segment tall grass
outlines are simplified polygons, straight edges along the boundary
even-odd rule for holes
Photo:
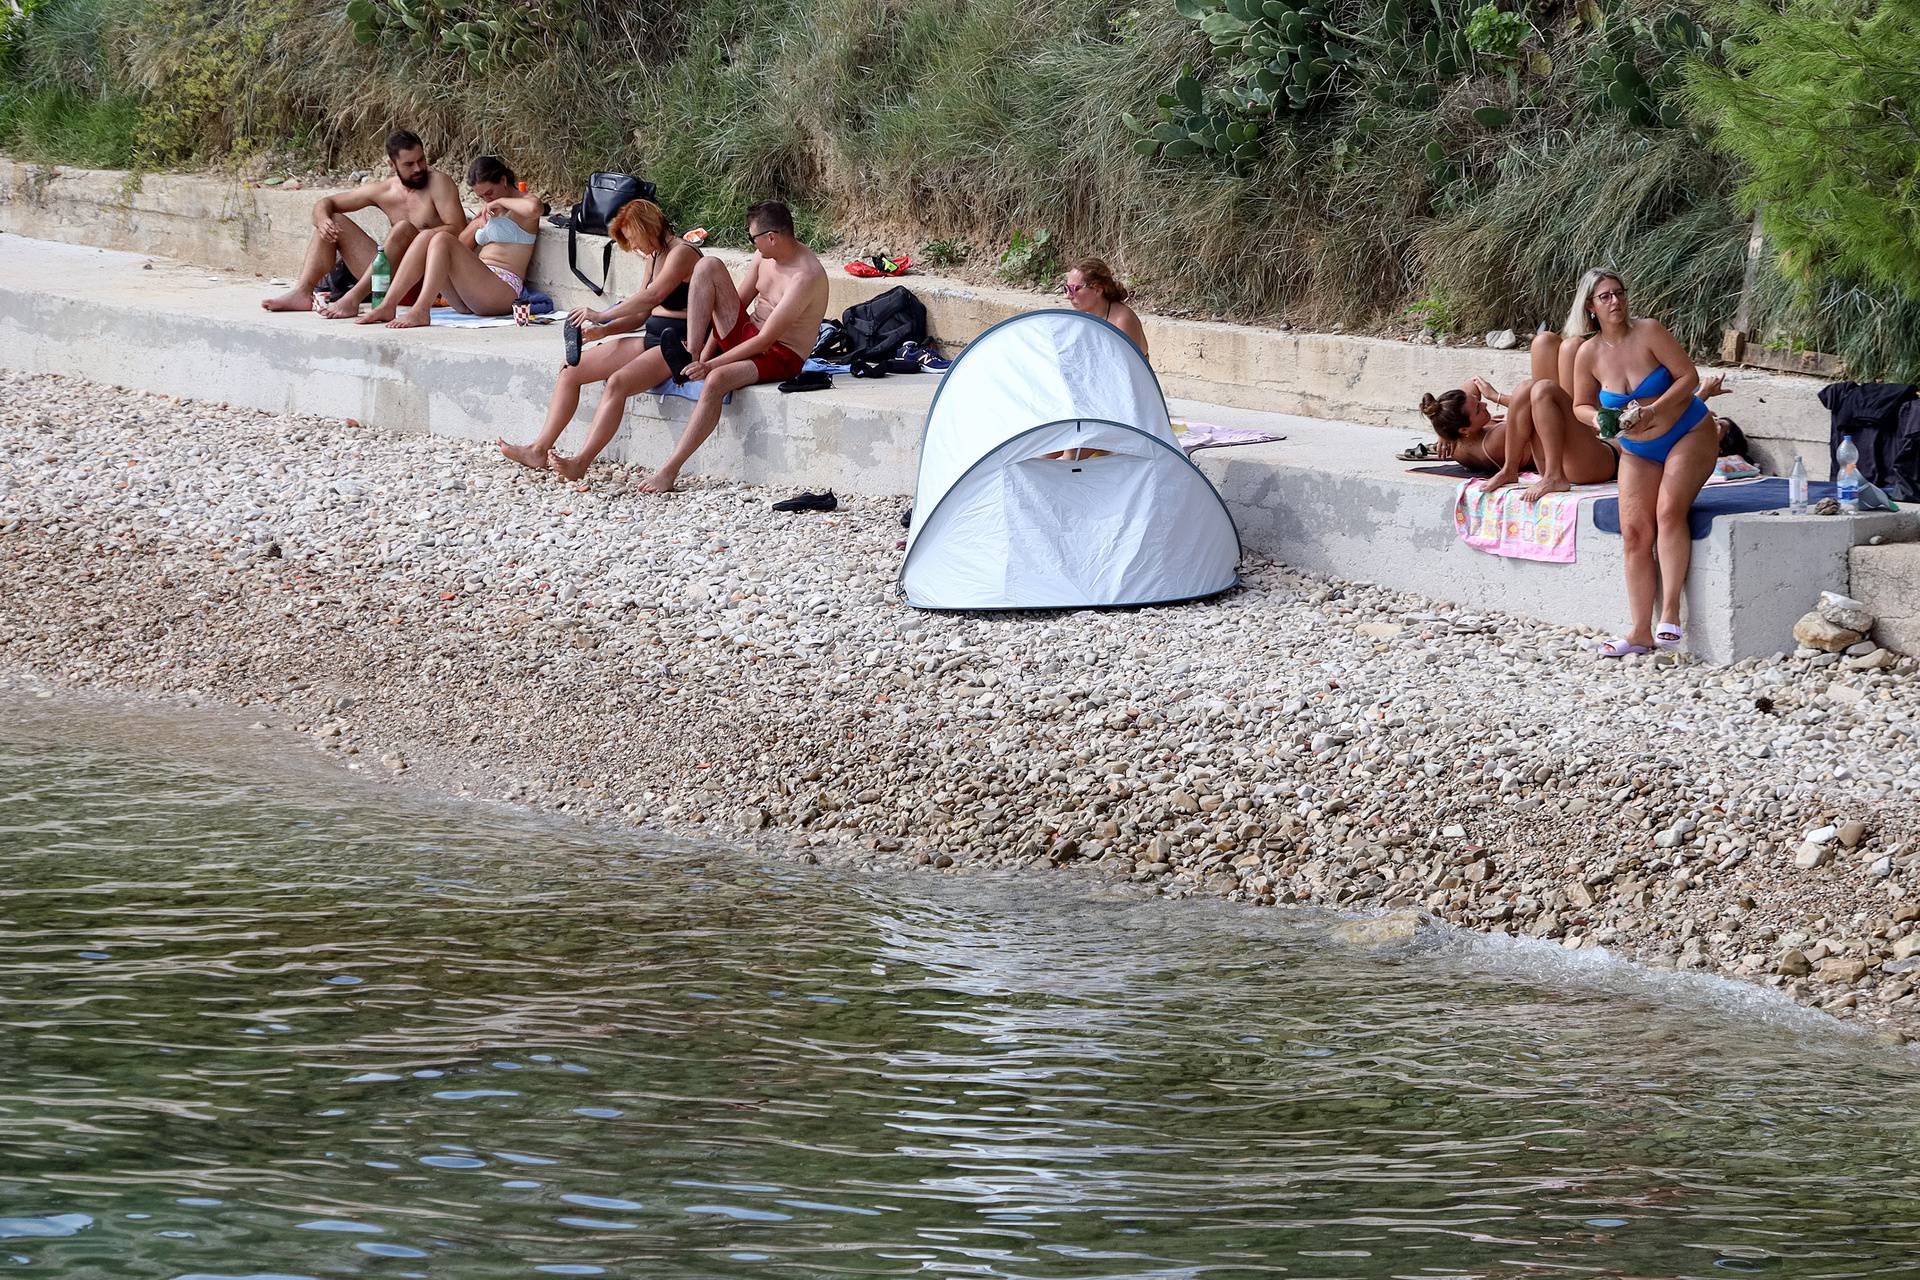
[[[1596,36],[1575,5],[1534,5],[1552,45],[1553,69],[1538,73],[1491,61],[1424,108],[1378,101],[1356,90],[1266,129],[1260,158],[1236,171],[1136,155],[1123,112],[1145,116],[1185,63],[1220,71],[1197,25],[1155,0],[717,0],[686,6],[655,0],[574,0],[582,26],[506,72],[479,73],[463,58],[394,41],[359,45],[339,0],[45,0],[35,24],[30,93],[64,93],[29,110],[26,88],[0,91],[0,144],[93,163],[173,165],[275,155],[338,169],[379,165],[379,139],[398,124],[413,128],[453,167],[481,149],[500,153],[558,204],[594,169],[626,169],[655,179],[670,215],[738,243],[747,204],[776,196],[796,205],[807,238],[856,252],[914,251],[931,239],[971,244],[973,263],[992,263],[1015,231],[1049,230],[1062,258],[1094,252],[1115,262],[1150,307],[1167,312],[1358,326],[1394,319],[1421,298],[1470,331],[1558,320],[1579,271],[1605,261],[1627,274],[1640,305],[1700,349],[1711,349],[1737,303],[1748,223],[1731,195],[1738,175],[1685,129],[1636,129],[1621,115],[1595,115],[1579,69]],[[1858,292],[1775,289],[1758,303],[1770,327],[1847,354],[1864,373],[1920,368],[1920,330],[1906,309]],[[1612,14],[1656,16],[1690,0],[1612,0]],[[1365,28],[1386,0],[1329,0]],[[1476,125],[1473,111],[1490,104],[1512,111],[1506,127]],[[1430,141],[1443,143],[1451,169],[1439,176],[1423,155]]]
[[[1737,305],[1745,258],[1744,224],[1731,200],[1724,164],[1700,151],[1683,132],[1657,134],[1594,132],[1514,153],[1501,182],[1483,198],[1424,229],[1420,238],[1428,286],[1467,301],[1466,321],[1474,326],[1545,321],[1559,327],[1570,302],[1570,284],[1588,267],[1603,265],[1619,270],[1631,287],[1636,311],[1663,319],[1686,344],[1711,349]]]
[[[124,167],[134,162],[141,109],[138,100],[119,86],[111,52],[118,8],[113,0],[63,0],[35,10],[32,21],[8,26],[6,42],[0,46],[0,143],[21,159],[95,167]]]

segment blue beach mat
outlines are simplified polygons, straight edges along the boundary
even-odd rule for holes
[[[1716,516],[1782,509],[1789,507],[1789,482],[1783,478],[1768,478],[1744,484],[1711,485],[1703,489],[1690,510],[1689,523],[1692,538],[1697,541],[1707,536]],[[1620,531],[1619,504],[1617,498],[1597,500],[1593,505],[1593,519],[1596,530],[1617,535]],[[1809,502],[1835,494],[1835,486],[1830,483],[1811,483],[1809,487]]]
[[[668,397],[676,397],[694,401],[698,400],[704,388],[704,381],[699,381],[677,384],[670,379],[651,389],[649,393],[659,396],[663,402]],[[846,372],[845,366],[837,366],[809,358],[804,364],[803,371]],[[731,404],[732,392],[723,399],[723,404]]]

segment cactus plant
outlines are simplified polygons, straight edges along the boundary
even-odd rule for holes
[[[1683,12],[1674,11],[1656,23],[1623,16],[1605,18],[1602,40],[1597,43],[1582,73],[1592,92],[1589,109],[1596,114],[1622,113],[1637,127],[1683,128],[1686,123],[1678,98],[1687,62],[1697,57],[1719,62],[1724,57],[1725,47]]]
[[[1255,122],[1235,119],[1218,103],[1209,104],[1207,93],[1190,66],[1185,66],[1170,92],[1159,95],[1156,101],[1157,119],[1149,124],[1130,114],[1123,115],[1123,123],[1136,135],[1135,150],[1142,155],[1181,159],[1210,154],[1217,160],[1232,165],[1245,164],[1258,156],[1259,127]]]
[[[512,0],[348,0],[343,10],[356,42],[369,46],[389,34],[404,37],[410,47],[422,53],[436,52],[463,60],[473,72],[480,73],[537,60],[549,34],[578,27],[571,19],[572,0],[550,0],[537,7]]]

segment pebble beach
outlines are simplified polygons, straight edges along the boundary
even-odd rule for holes
[[[1920,1037],[1920,701],[1914,661],[1877,651],[1708,665],[1663,658],[1604,663],[1579,632],[1304,574],[1249,556],[1242,589],[1203,604],[1105,613],[949,617],[910,610],[895,592],[903,499],[846,498],[832,515],[772,513],[780,492],[702,481],[664,499],[637,492],[644,471],[600,466],[584,487],[522,470],[486,446],[0,373],[0,691],[68,689],[159,697],[239,710],[262,737],[293,738],[367,775],[608,821],[695,830],[820,860],[948,874],[1018,870],[1093,877],[1147,893],[1359,911],[1361,940],[1389,941],[1434,921],[1746,980],[1903,1040]]]

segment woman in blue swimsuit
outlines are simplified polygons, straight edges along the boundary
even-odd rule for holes
[[[1621,412],[1620,516],[1631,624],[1628,634],[1608,640],[1600,651],[1609,658],[1684,646],[1681,608],[1692,548],[1688,512],[1714,469],[1718,450],[1719,424],[1697,393],[1701,381],[1694,363],[1670,332],[1655,320],[1630,316],[1625,285],[1612,271],[1592,269],[1582,278],[1569,322],[1587,325],[1591,337],[1581,347],[1575,365],[1574,411],[1581,421],[1595,426],[1602,408]],[[1658,595],[1659,621],[1653,619]]]

